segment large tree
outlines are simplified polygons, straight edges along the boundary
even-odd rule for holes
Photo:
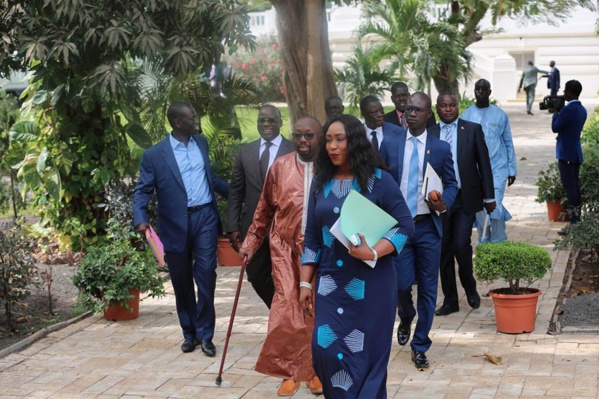
[[[306,115],[313,115],[324,121],[325,117],[324,106],[324,101],[328,96],[337,95],[328,38],[328,28],[326,16],[326,0],[271,0],[277,12],[277,27],[284,69],[284,87],[292,121]]]
[[[0,71],[6,72],[11,69],[29,69],[33,76],[26,92],[26,109],[30,109],[34,122],[19,123],[12,128],[11,139],[24,143],[26,153],[18,174],[35,194],[36,202],[43,210],[43,219],[68,236],[81,238],[103,232],[106,216],[101,205],[105,201],[104,187],[109,180],[130,176],[138,167],[132,158],[129,139],[144,147],[150,145],[149,135],[143,129],[138,110],[143,101],[140,94],[142,86],[140,63],[147,62],[157,65],[169,75],[179,77],[196,76],[218,59],[226,46],[232,49],[252,44],[245,9],[228,0],[1,0],[0,5],[0,51],[4,55],[0,60]]]

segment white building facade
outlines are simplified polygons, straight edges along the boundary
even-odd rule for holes
[[[486,36],[480,41],[471,45],[469,49],[474,57],[472,77],[470,82],[462,84],[460,91],[473,98],[473,83],[481,77],[490,81],[493,92],[493,98],[501,102],[522,99],[517,91],[523,67],[531,60],[538,68],[549,70],[549,61],[554,60],[560,71],[562,91],[566,81],[573,79],[579,80],[583,87],[581,98],[597,98],[599,90],[599,38],[594,27],[599,16],[597,11],[591,11],[581,8],[576,8],[568,20],[552,25],[544,23],[538,24],[527,24],[523,21],[503,18],[495,28],[500,28],[502,32]],[[355,29],[361,24],[361,11],[359,6],[352,7],[348,6],[339,7],[335,6],[327,10],[330,47],[335,68],[344,68],[345,60],[352,55],[356,40]],[[264,12],[250,14],[252,32],[256,35],[276,35],[276,13],[274,8]],[[545,79],[541,79],[537,87],[537,96],[541,98],[549,93]],[[490,17],[481,22],[481,29],[491,28]]]

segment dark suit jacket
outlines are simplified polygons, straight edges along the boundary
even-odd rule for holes
[[[405,133],[405,129],[400,126],[385,122],[384,122],[382,127],[383,129],[383,140],[379,147],[379,153],[383,155],[384,148],[387,144],[387,139],[392,136],[396,136],[401,134],[402,132]],[[367,139],[371,140],[370,132],[373,130],[365,126],[367,134]]]
[[[557,113],[553,114],[552,121],[552,131],[557,134],[556,159],[579,164],[583,162],[583,158],[580,139],[583,127],[587,118],[587,112],[583,105],[578,101],[571,101]]]
[[[444,142],[428,133],[425,149],[423,173],[425,173],[427,163],[430,163],[434,170],[442,179],[444,190],[442,194],[444,202],[448,208],[452,206],[457,193],[457,186],[451,153],[451,149],[448,143]],[[390,137],[387,145],[382,155],[387,164],[391,169],[390,173],[400,187],[403,170],[404,153],[407,134],[404,130],[400,135]],[[442,218],[433,211],[430,211],[439,237],[442,237]]]
[[[233,171],[230,191],[228,199],[227,212],[227,221],[226,232],[240,231],[244,238],[253,220],[255,210],[261,195],[263,183],[260,173],[259,160],[259,156],[260,138],[247,144],[241,146],[238,152]],[[296,150],[292,142],[283,137],[277,153],[276,158]]]
[[[547,88],[550,89],[555,88],[556,92],[560,87],[560,73],[558,68],[554,67],[551,72],[547,75],[548,79],[547,84]]]
[[[155,191],[158,199],[158,218],[160,238],[164,246],[165,251],[179,253],[184,252],[187,241],[187,229],[188,223],[187,208],[188,202],[187,195],[180,171],[168,137],[146,150],[143,156],[140,168],[140,174],[133,197],[133,207],[134,225],[136,226],[143,222],[148,222],[147,206]],[[193,138],[199,146],[205,165],[207,179],[212,197],[211,204],[218,218],[217,198],[214,191],[226,197],[228,196],[229,184],[213,174],[210,164],[207,140],[197,133]],[[218,224],[220,234],[222,231],[222,226],[219,217]]]
[[[490,160],[481,125],[457,118],[457,160],[462,192],[462,201],[465,211],[472,213],[482,210],[483,206],[483,199],[490,199],[494,198],[494,189],[493,178]],[[438,138],[440,137],[440,124],[436,125],[428,129],[428,132]]]
[[[399,120],[397,113],[395,109],[394,109],[390,112],[385,114],[384,117],[384,122],[390,123],[399,126],[403,127]],[[436,119],[434,113],[433,113],[429,119],[427,121],[427,128],[432,126],[436,124]]]

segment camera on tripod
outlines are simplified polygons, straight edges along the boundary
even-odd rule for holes
[[[553,108],[554,109],[558,111],[560,111],[565,105],[565,99],[563,95],[559,95],[557,96],[546,96],[544,97],[542,102],[539,103],[539,109],[542,110],[548,110]]]

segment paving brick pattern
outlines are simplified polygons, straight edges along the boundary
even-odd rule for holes
[[[549,128],[551,116],[537,113],[532,117],[525,114],[523,105],[511,105],[505,108],[510,115],[518,161],[518,179],[506,192],[505,204],[515,218],[508,223],[510,239],[532,243],[547,248],[554,261],[552,271],[533,285],[542,289],[535,332],[529,334],[507,335],[496,332],[491,298],[483,297],[481,307],[476,310],[470,309],[462,293],[460,312],[444,317],[436,317],[432,331],[433,346],[427,354],[432,366],[426,371],[417,371],[411,363],[409,347],[399,347],[394,339],[388,373],[388,398],[470,399],[555,398],[598,398],[599,338],[596,333],[552,336],[547,331],[562,282],[569,253],[552,251],[554,240],[563,224],[548,222],[544,205],[534,202],[536,191],[534,184],[538,171],[554,159],[555,139]],[[239,267],[219,268],[216,297],[217,323],[215,341],[220,355],[209,359],[198,350],[184,355],[179,348],[182,339],[175,311],[172,290],[164,298],[143,300],[139,319],[126,322],[109,322],[96,315],[51,334],[23,350],[0,359],[0,398],[153,398],[252,399],[276,397],[279,380],[256,373],[253,368],[267,329],[267,310],[246,282],[243,286],[221,388],[215,385],[239,271]],[[502,357],[502,364],[495,365],[484,359],[484,353]],[[293,397],[299,399],[314,397],[303,386]],[[478,283],[481,294],[495,287]]]

